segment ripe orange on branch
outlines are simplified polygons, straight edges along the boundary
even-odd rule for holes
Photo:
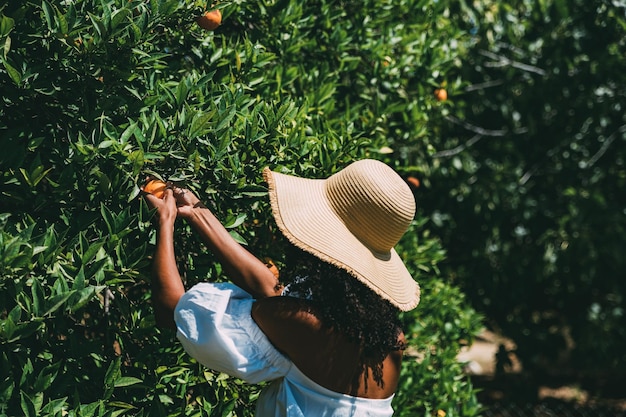
[[[439,88],[434,91],[435,96],[438,101],[443,101],[447,100],[448,96],[446,89],[442,88]]]
[[[164,196],[165,190],[167,186],[165,182],[157,179],[151,179],[144,185],[143,190],[145,192],[153,195],[158,198],[163,198]]]
[[[209,31],[212,31],[216,29],[220,26],[222,19],[222,15],[219,9],[215,9],[213,10],[204,12],[203,14],[196,19],[196,23],[202,28]]]
[[[410,176],[406,178],[406,180],[410,187],[416,189],[414,188],[419,188],[421,184],[418,178],[411,176]]]

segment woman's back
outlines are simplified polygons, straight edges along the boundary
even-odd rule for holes
[[[272,297],[256,301],[252,310],[252,316],[274,346],[288,357],[298,369],[313,381],[323,387],[336,392],[365,398],[376,399],[389,398],[395,391],[399,378],[402,356],[402,349],[391,351],[377,363],[382,371],[382,378],[376,378],[372,369],[363,364],[371,362],[363,357],[363,348],[335,329],[324,325],[319,312],[311,301],[289,297]],[[404,344],[404,337],[400,332],[398,344]]]

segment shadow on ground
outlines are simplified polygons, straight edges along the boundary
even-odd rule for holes
[[[466,371],[478,392],[477,396],[484,408],[484,417],[626,417],[626,375],[622,377],[603,378],[599,377],[592,378],[573,375],[544,375],[540,378],[532,377],[525,373],[521,365],[513,355],[507,355],[507,369],[497,369],[497,357],[505,352],[513,352],[515,347],[514,343],[485,330],[472,346],[459,354],[459,360],[465,364]]]

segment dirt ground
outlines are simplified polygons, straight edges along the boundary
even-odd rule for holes
[[[587,411],[598,407],[609,410],[608,414],[591,412],[583,415],[607,415],[614,416],[626,414],[626,396],[615,398],[598,397],[584,387],[577,381],[569,381],[565,379],[549,381],[542,381],[536,384],[527,380],[524,374],[522,365],[511,352],[515,350],[515,345],[512,341],[486,330],[481,333],[472,346],[463,350],[458,356],[459,361],[465,363],[466,372],[471,378],[474,386],[479,390],[478,397],[483,405],[509,403],[535,403],[556,402],[578,407],[586,407]],[[510,361],[506,369],[496,371],[496,356],[505,352]],[[616,391],[626,391],[626,385]],[[626,381],[616,382],[622,386]]]

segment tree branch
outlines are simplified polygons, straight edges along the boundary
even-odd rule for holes
[[[610,135],[600,148],[587,162],[582,163],[582,169],[588,169],[592,166],[605,154],[609,147],[614,141],[616,139],[617,133],[626,133],[626,125],[622,125],[622,126],[615,131],[615,132]]]
[[[484,137],[484,136],[477,134],[474,136],[465,143],[451,149],[437,152],[431,156],[434,158],[448,158],[458,154],[465,150],[465,149],[470,147]]]
[[[494,66],[509,66],[523,70],[529,72],[535,73],[542,76],[546,73],[543,69],[516,61],[510,59],[504,56],[496,54],[492,52],[484,50],[478,52],[482,55],[495,61]]]
[[[493,81],[488,81],[481,83],[475,84],[468,86],[463,90],[466,92],[470,92],[484,89],[504,84],[503,80],[491,80]]]
[[[448,115],[445,119],[455,124],[459,125],[472,132],[483,136],[502,137],[509,133],[507,129],[493,130],[485,129],[481,127],[473,125],[454,116]]]

